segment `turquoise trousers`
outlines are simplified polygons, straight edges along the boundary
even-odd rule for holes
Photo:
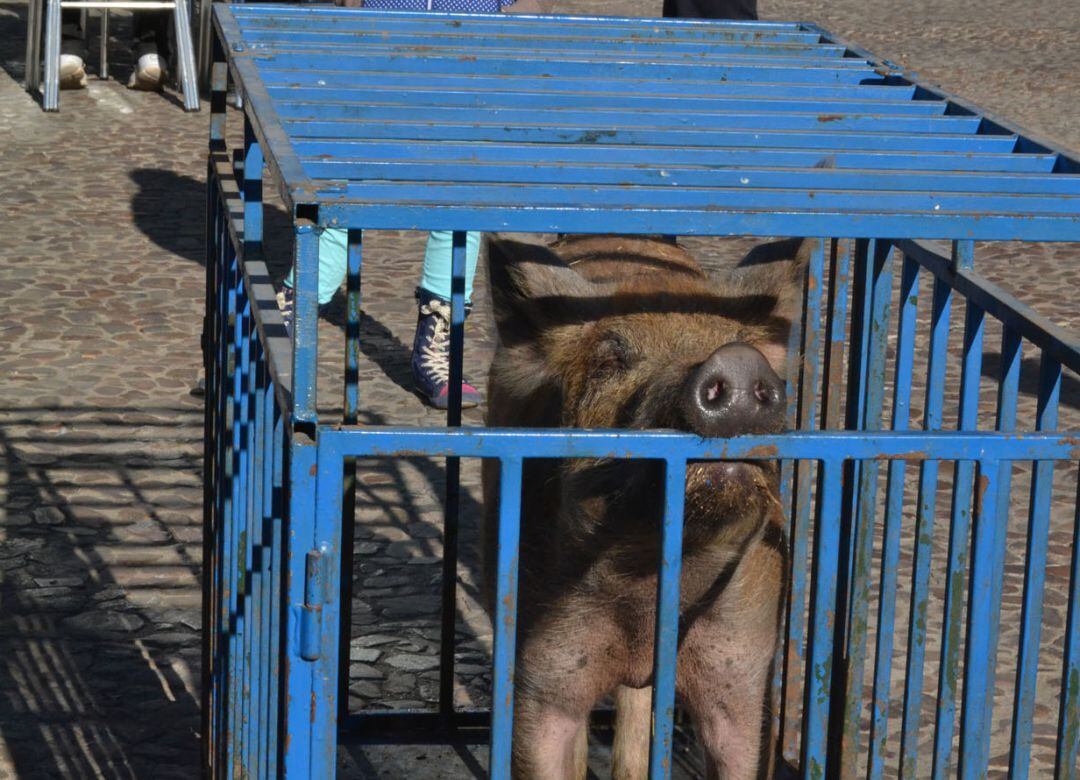
[[[347,274],[347,231],[343,229],[324,229],[320,237],[319,246],[319,280],[318,301],[320,305],[328,303],[344,281]],[[451,290],[452,231],[432,231],[428,237],[419,285],[424,290],[449,302]],[[471,301],[480,243],[480,232],[467,232],[466,237],[465,297],[467,303]],[[284,283],[290,288],[293,284],[293,273],[291,270]]]

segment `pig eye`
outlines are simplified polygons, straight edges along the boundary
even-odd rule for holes
[[[628,369],[633,361],[633,356],[629,347],[623,339],[615,334],[605,334],[598,344],[593,363],[593,373],[598,379],[622,372]]]

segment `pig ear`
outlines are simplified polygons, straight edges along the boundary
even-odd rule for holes
[[[746,255],[737,266],[736,277],[744,289],[772,296],[775,301],[772,313],[776,316],[789,317],[801,315],[802,298],[807,268],[818,239],[786,239],[757,246]]]
[[[777,303],[774,311],[776,315],[790,319],[801,317],[807,270],[813,253],[818,245],[819,239],[807,239],[800,240],[790,260],[786,262],[785,273],[777,274]],[[824,248],[828,252],[828,243]]]
[[[740,264],[740,280],[744,289],[769,296],[774,303],[762,321],[768,333],[767,342],[758,346],[775,370],[783,376],[786,367],[789,336],[793,326],[802,316],[804,290],[807,270],[818,239],[793,239],[764,244],[752,250]]]
[[[552,327],[580,325],[601,304],[602,292],[591,282],[566,265],[560,257],[545,246],[491,236],[488,242],[489,281],[493,298],[495,318],[504,341],[532,338]]]

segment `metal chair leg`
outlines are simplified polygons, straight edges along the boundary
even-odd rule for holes
[[[107,52],[108,46],[108,39],[109,11],[105,8],[101,8],[100,13],[100,68],[99,66],[100,78],[104,80],[108,78],[108,56]]]
[[[25,86],[28,91],[36,90],[40,86],[41,66],[42,4],[42,0],[29,0],[28,7],[26,52],[26,63],[24,75]]]
[[[194,57],[189,8],[186,0],[175,0],[174,12],[175,30],[175,36],[177,47],[177,57],[184,100],[185,111],[199,111],[199,100],[196,71]]]
[[[198,0],[199,6],[198,53],[197,59],[198,77],[198,83],[201,89],[209,89],[211,62],[211,26],[212,0]]]
[[[46,111],[59,111],[59,64],[61,40],[61,0],[47,0],[45,47],[45,68],[43,106]]]

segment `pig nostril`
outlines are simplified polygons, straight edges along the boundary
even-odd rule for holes
[[[768,404],[773,400],[770,388],[763,381],[758,381],[755,385],[754,394],[758,401],[763,404]]]
[[[717,380],[709,384],[706,391],[706,400],[709,402],[714,402],[721,398],[726,388],[725,383],[721,380]]]

